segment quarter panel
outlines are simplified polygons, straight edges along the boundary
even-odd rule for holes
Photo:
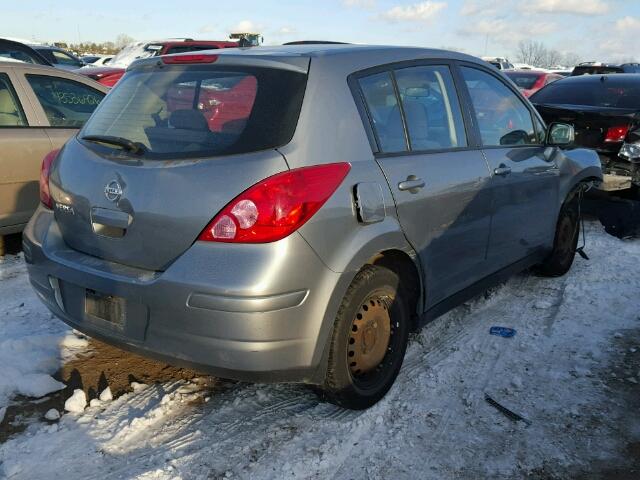
[[[0,226],[25,224],[33,213],[39,203],[39,177],[42,159],[51,149],[51,144],[43,129],[39,128],[0,128]]]

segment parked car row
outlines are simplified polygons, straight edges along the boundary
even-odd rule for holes
[[[113,87],[120,79],[124,74],[127,67],[135,60],[170,54],[211,50],[225,48],[236,48],[240,45],[238,41],[214,41],[185,39],[177,40],[168,40],[148,42],[135,42],[125,47],[116,55],[111,60],[108,65],[96,68],[92,67],[84,67],[76,72],[89,77],[108,87]]]

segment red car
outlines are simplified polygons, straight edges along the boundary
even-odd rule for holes
[[[515,70],[503,72],[520,90],[526,98],[539,90],[546,85],[560,79],[565,78],[560,75],[548,72],[535,70]]]
[[[108,87],[113,87],[122,76],[130,63],[137,59],[169,54],[224,48],[237,48],[240,42],[230,41],[215,41],[186,39],[184,40],[169,40],[150,42],[138,42],[132,43],[123,48],[111,61],[109,66],[101,67],[96,67],[88,66],[75,71],[89,77]]]

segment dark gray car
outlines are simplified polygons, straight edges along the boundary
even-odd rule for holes
[[[49,309],[74,328],[123,348],[202,369],[219,376],[254,381],[304,382],[321,386],[329,400],[351,408],[367,408],[385,395],[401,367],[409,331],[507,276],[531,266],[548,275],[562,275],[571,267],[578,237],[578,199],[581,188],[602,178],[598,157],[591,151],[558,149],[572,140],[572,127],[556,123],[548,128],[514,86],[486,63],[466,55],[429,49],[340,45],[305,45],[181,54],[137,61],[108,95],[76,138],[71,139],[53,162],[44,169],[42,203],[24,233],[24,250],[32,284]]]

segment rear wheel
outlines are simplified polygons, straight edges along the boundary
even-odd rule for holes
[[[578,240],[580,227],[579,210],[579,200],[578,191],[573,191],[566,200],[561,209],[557,223],[553,249],[551,253],[537,269],[538,273],[544,276],[554,277],[561,276],[567,273],[571,267],[574,259]]]
[[[408,340],[410,313],[406,295],[397,274],[384,267],[367,265],[357,275],[348,289],[337,315],[331,341],[327,372],[323,387],[323,391],[328,400],[346,408],[363,409],[373,405],[385,395],[393,383],[401,367]]]

